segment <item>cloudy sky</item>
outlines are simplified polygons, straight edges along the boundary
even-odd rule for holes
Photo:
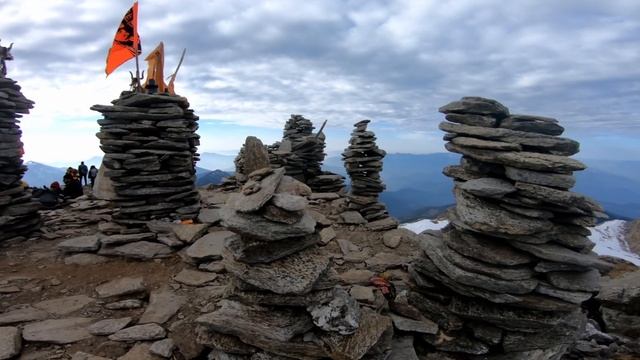
[[[436,108],[462,96],[473,95],[497,98],[514,112],[556,117],[567,128],[566,135],[582,142],[582,157],[640,159],[640,0],[589,1],[585,0],[455,0],[389,1],[363,0],[257,1],[249,0],[140,0],[139,27],[144,55],[164,40],[166,75],[172,72],[184,47],[188,53],[175,85],[177,92],[187,97],[201,118],[202,152],[236,152],[246,135],[258,135],[267,144],[279,139],[284,123],[291,113],[303,114],[319,125],[328,118],[328,150],[335,151],[345,148],[352,123],[368,117],[382,147],[391,152],[426,153],[444,151],[437,124],[443,117]],[[103,63],[117,26],[132,2],[124,0],[1,0],[0,38],[5,46],[14,41],[14,61],[8,63],[9,76],[19,81],[26,96],[36,102],[36,108],[22,123],[27,160],[46,162],[75,162],[99,154],[97,114],[88,109],[93,104],[107,104],[128,86],[133,60],[105,79]]]

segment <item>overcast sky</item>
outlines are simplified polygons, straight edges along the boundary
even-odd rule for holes
[[[381,146],[391,152],[427,153],[445,150],[436,124],[443,118],[436,108],[463,96],[474,95],[495,98],[515,112],[557,117],[567,129],[566,135],[582,141],[582,157],[617,158],[640,158],[640,1],[533,0],[503,1],[480,0],[386,1],[364,0],[281,1],[141,0],[139,7],[139,31],[145,56],[160,40],[165,42],[165,74],[172,73],[183,47],[187,48],[186,58],[175,85],[178,93],[187,97],[203,122],[201,152],[235,152],[246,135],[258,135],[268,144],[278,139],[289,113],[303,114],[319,126],[324,119],[329,119],[329,150],[336,151],[346,147],[351,125],[362,118],[373,119],[372,128],[378,134]],[[106,79],[104,75],[105,57],[121,18],[133,2],[118,0],[1,0],[0,38],[5,46],[14,41],[14,61],[8,63],[9,76],[21,83],[25,95],[36,102],[36,108],[23,122],[26,159],[46,162],[84,159],[100,154],[96,137],[98,114],[88,110],[95,103],[107,104],[129,85],[129,70],[136,69],[132,60]]]

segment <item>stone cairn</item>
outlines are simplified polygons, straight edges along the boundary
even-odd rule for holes
[[[285,168],[274,169],[267,167],[250,173],[240,193],[232,194],[220,213],[224,226],[236,234],[226,239],[223,254],[225,267],[233,278],[226,295],[216,305],[217,310],[196,319],[198,343],[213,348],[210,358],[271,359],[274,354],[294,359],[373,359],[385,346],[374,346],[390,341],[391,324],[390,319],[369,309],[362,308],[345,290],[338,286],[336,272],[332,269],[329,257],[321,252],[316,244],[319,239],[315,221],[307,207],[306,197],[312,193],[307,186],[285,174]]]
[[[300,115],[291,115],[284,128],[283,140],[269,147],[270,153],[270,158],[273,167],[285,167],[287,175],[305,183],[311,187],[314,192],[341,192],[344,188],[344,176],[321,170],[321,166],[326,155],[324,151],[326,138],[324,132],[313,133],[314,127],[311,121]]]
[[[24,188],[21,181],[26,168],[22,163],[23,145],[20,140],[22,132],[19,125],[22,114],[28,114],[34,103],[22,95],[20,86],[13,79],[0,77],[0,241],[16,238],[23,238],[40,228],[40,216],[38,212],[40,204],[31,200],[31,191]]]
[[[156,234],[150,231],[147,224],[150,220],[158,219],[179,220],[191,220],[197,217],[200,207],[199,195],[195,185],[195,164],[198,159],[197,148],[200,136],[196,134],[198,118],[190,108],[186,98],[178,96],[123,92],[119,99],[114,100],[111,106],[95,105],[90,109],[103,113],[104,118],[98,121],[101,127],[97,135],[105,154],[103,160],[104,174],[112,184],[113,192],[112,199],[116,208],[113,214],[111,223],[103,224],[100,228],[101,232],[108,235],[101,238],[102,247],[100,252],[107,255],[129,253],[135,248],[140,252],[145,248],[150,253],[166,253],[168,249],[165,245],[156,242]]]
[[[449,213],[450,224],[440,235],[421,237],[422,256],[409,267],[417,288],[409,295],[409,302],[440,325],[440,335],[422,338],[437,350],[462,354],[466,358],[476,355],[493,359],[557,359],[584,329],[586,318],[579,306],[599,290],[600,271],[608,271],[611,265],[599,259],[591,250],[594,245],[587,237],[590,233],[586,227],[595,225],[596,219],[604,216],[602,207],[593,200],[568,190],[576,183],[572,172],[585,169],[585,165],[568,157],[579,152],[579,143],[559,136],[564,130],[555,119],[524,115],[510,115],[506,107],[494,100],[466,96],[439,109],[448,119],[439,126],[445,133],[446,149],[462,155],[460,165],[445,167],[444,174],[454,179],[456,206]]]
[[[235,171],[234,175],[229,177],[225,178],[220,187],[223,191],[237,191],[242,184],[246,183],[249,174],[254,171],[266,167],[270,167],[270,156],[267,150],[267,147],[263,145],[262,141],[256,137],[252,136],[248,136],[235,159],[234,158]]]
[[[384,204],[378,201],[379,194],[385,190],[380,174],[383,164],[382,160],[387,152],[377,147],[375,134],[371,131],[367,131],[367,126],[370,120],[363,120],[354,124],[355,129],[351,134],[350,145],[342,154],[346,170],[351,180],[351,190],[348,196],[348,209],[359,212],[368,222],[381,221],[388,222],[391,228],[397,226],[397,222],[390,217]]]

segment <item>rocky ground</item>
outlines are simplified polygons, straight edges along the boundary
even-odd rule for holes
[[[640,254],[640,220],[636,220],[629,223],[626,236],[627,241],[630,247],[630,250],[637,254]]]
[[[4,242],[0,250],[0,359],[137,359],[206,359],[208,354],[195,340],[194,320],[202,314],[212,311],[211,306],[226,290],[229,278],[220,262],[223,242],[227,232],[219,225],[215,210],[229,195],[211,190],[201,190],[203,208],[210,208],[200,215],[205,226],[175,231],[182,249],[169,255],[159,253],[156,259],[142,261],[87,252],[95,250],[99,225],[109,220],[111,212],[107,202],[84,196],[59,209],[42,211],[43,225],[41,232],[25,242]],[[372,276],[386,271],[386,275],[400,291],[410,281],[405,267],[419,250],[412,238],[416,235],[406,230],[373,231],[358,223],[360,219],[349,219],[333,214],[340,212],[341,198],[336,194],[311,194],[310,199],[311,208],[318,223],[325,226],[321,232],[322,250],[331,256],[342,283],[363,306],[378,309],[385,304],[382,293],[368,281]],[[182,224],[172,224],[181,229]]]

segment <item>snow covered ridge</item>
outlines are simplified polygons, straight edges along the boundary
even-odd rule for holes
[[[595,244],[593,251],[600,255],[605,255],[620,258],[640,266],[640,255],[633,253],[630,249],[625,237],[625,231],[627,222],[622,220],[610,220],[590,229],[592,234],[590,238]],[[424,219],[415,222],[402,224],[400,227],[408,229],[416,233],[420,233],[426,230],[440,230],[449,223],[445,220],[439,221],[428,219]]]

